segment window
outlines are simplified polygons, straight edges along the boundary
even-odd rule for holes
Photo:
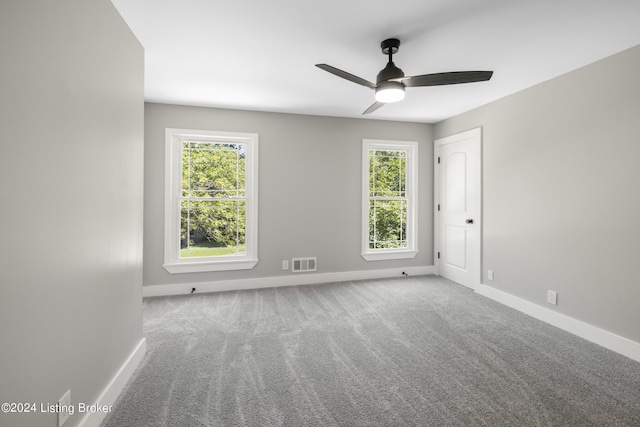
[[[362,257],[369,261],[390,259],[413,258],[417,253],[417,229],[416,218],[417,196],[417,169],[418,143],[411,141],[389,141],[364,139],[363,144],[363,174]]]
[[[186,130],[182,129],[166,129],[165,234],[165,269],[172,273],[252,269],[257,263],[257,174],[258,134]]]

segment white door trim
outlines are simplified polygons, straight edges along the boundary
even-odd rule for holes
[[[482,202],[483,197],[482,192],[482,128],[478,127],[473,129],[435,140],[434,143],[434,252],[434,265],[436,274],[440,276],[440,259],[438,259],[438,253],[440,250],[440,223],[438,207],[440,200],[440,183],[438,162],[441,146],[447,144],[474,138],[479,139],[480,149],[480,167],[478,180],[480,180],[480,208],[476,224],[480,229],[479,237],[480,241],[476,252],[478,266],[475,277],[473,279],[473,290],[477,289],[482,283],[482,250],[483,222],[482,213],[483,209]]]

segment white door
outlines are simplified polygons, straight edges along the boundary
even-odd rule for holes
[[[436,236],[436,262],[441,276],[473,289],[480,283],[481,241],[481,128],[471,130],[435,141],[436,166],[435,170]]]

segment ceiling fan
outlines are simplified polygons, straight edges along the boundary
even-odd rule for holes
[[[492,77],[493,71],[462,71],[427,74],[416,76],[405,76],[403,71],[393,63],[392,56],[399,51],[400,40],[393,38],[384,40],[381,44],[382,53],[389,56],[388,62],[384,69],[379,72],[375,84],[352,74],[326,64],[315,64],[320,68],[339,77],[375,90],[375,101],[362,115],[371,113],[387,103],[395,102],[404,99],[405,87],[418,87],[456,84],[486,81]]]

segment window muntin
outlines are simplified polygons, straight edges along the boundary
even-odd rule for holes
[[[395,141],[363,140],[363,257],[368,260],[376,260],[414,257],[417,252],[415,215],[417,182],[416,175],[417,143],[409,141]]]
[[[167,149],[167,170],[165,216],[165,268],[172,273],[202,271],[232,270],[253,268],[257,262],[257,151],[258,135],[239,133],[166,129]]]

